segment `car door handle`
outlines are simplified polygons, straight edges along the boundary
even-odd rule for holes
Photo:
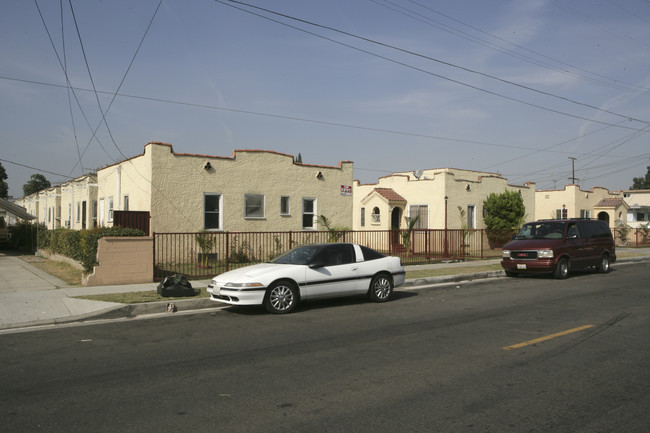
[[[358,268],[354,267],[356,268],[352,268],[352,271],[358,271]]]

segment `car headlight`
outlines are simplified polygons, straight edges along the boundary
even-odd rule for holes
[[[547,249],[543,250],[537,250],[538,258],[553,258],[554,254],[553,255],[553,250]]]
[[[229,282],[224,285],[224,287],[237,288],[248,288],[259,287],[263,287],[265,286],[261,283],[257,282],[235,283]]]
[[[502,250],[502,257],[505,258],[510,258],[510,255],[511,251],[509,250]]]

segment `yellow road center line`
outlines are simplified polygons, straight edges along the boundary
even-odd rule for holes
[[[591,328],[595,325],[586,325],[579,327],[557,333],[535,339],[513,345],[502,348],[506,350],[516,349],[548,340],[569,334],[581,331],[587,329]]]

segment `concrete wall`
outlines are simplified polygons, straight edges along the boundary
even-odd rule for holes
[[[104,237],[99,240],[97,254],[99,265],[95,267],[93,273],[85,278],[83,284],[87,286],[114,285],[153,282],[153,237]]]

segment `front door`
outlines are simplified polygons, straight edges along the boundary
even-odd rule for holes
[[[400,222],[402,213],[400,207],[395,207],[391,214],[391,220],[392,242],[395,246],[396,245],[401,243],[400,238]]]

